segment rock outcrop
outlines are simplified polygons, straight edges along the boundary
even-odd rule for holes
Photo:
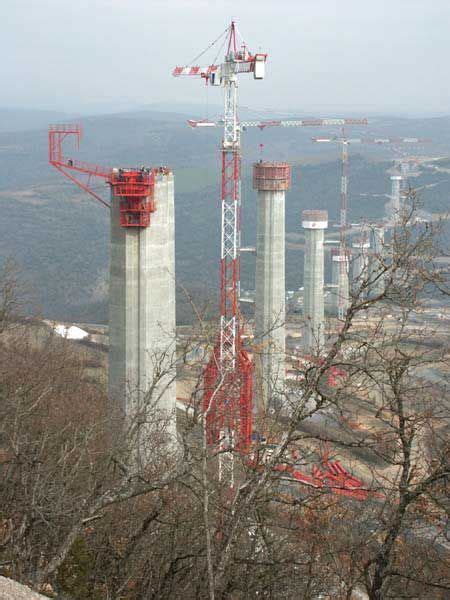
[[[17,582],[7,578],[0,576],[0,600],[48,600],[48,597],[44,596]]]

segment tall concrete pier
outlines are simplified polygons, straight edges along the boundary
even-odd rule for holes
[[[363,282],[367,281],[368,275],[370,242],[365,237],[352,243],[353,252],[352,263],[352,288],[354,292],[357,292],[360,288]],[[360,292],[365,296],[368,290],[367,289]]]
[[[324,331],[325,327],[324,312],[324,231],[328,226],[328,212],[323,210],[303,210],[302,215],[302,226],[305,232],[304,277],[304,299],[303,314],[304,318],[303,341],[305,351],[314,354],[320,353],[324,343]]]
[[[263,409],[283,398],[285,377],[285,191],[290,187],[290,166],[284,163],[270,163],[261,161],[253,166],[253,187],[258,191],[257,206],[256,282],[255,309],[255,363],[257,376],[256,395],[258,408]]]
[[[109,348],[109,395],[124,416],[131,421],[137,417],[142,424],[138,448],[138,458],[141,464],[147,461],[146,451],[148,436],[155,433],[155,420],[162,419],[157,428],[164,441],[171,442],[176,439],[175,338],[175,267],[174,244],[174,189],[173,174],[166,169],[146,171],[136,177],[152,177],[152,198],[147,198],[138,206],[130,181],[136,172],[120,169],[116,178],[118,184],[112,185],[111,218]],[[140,207],[151,201],[151,213],[139,213]],[[140,217],[148,220],[141,226],[135,225]]]
[[[332,249],[332,282],[333,286],[332,291],[332,300],[333,314],[338,317],[340,312],[342,312],[342,318],[344,318],[349,306],[349,265],[348,252],[345,250],[344,254],[340,248]]]
[[[370,297],[375,297],[379,296],[383,293],[385,286],[385,279],[383,272],[385,257],[384,241],[385,233],[385,228],[381,225],[373,225],[370,234],[370,245],[372,250],[370,254],[369,266],[370,282],[370,286],[369,293]]]
[[[387,205],[388,210],[387,218],[390,223],[394,223],[398,221],[400,216],[401,208],[401,183],[403,179],[401,175],[393,175],[390,177],[391,181],[391,194],[390,201]]]

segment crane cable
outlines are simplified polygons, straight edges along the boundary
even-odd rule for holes
[[[195,57],[188,64],[188,66],[193,65],[193,63],[197,62],[199,58],[200,58],[211,48],[223,37],[227,34],[230,28],[231,27],[227,27],[224,32],[223,32],[212,42],[199,54]]]
[[[216,64],[217,58],[218,60],[219,55],[223,49],[225,45],[226,41],[226,37],[225,36],[220,47],[219,48],[217,53],[214,59],[213,64]],[[229,32],[229,28],[224,32],[225,33]],[[223,35],[225,34],[221,34]]]
[[[241,45],[243,45],[248,48],[247,44],[246,44],[245,40],[242,35],[238,29],[236,25],[235,26],[235,31],[238,36],[240,39],[242,43]]]

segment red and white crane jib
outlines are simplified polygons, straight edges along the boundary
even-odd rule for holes
[[[254,121],[243,121],[239,123],[241,129],[251,128],[255,127],[262,130],[268,127],[310,127],[333,126],[360,125],[368,125],[367,119],[353,119],[331,118],[325,119],[306,119],[300,120],[296,119],[288,120],[282,120],[278,119]],[[193,128],[202,127],[216,127],[223,126],[223,120],[213,121],[204,119],[202,120],[188,120],[188,124]]]
[[[205,78],[209,77],[213,72],[217,72],[219,68],[218,65],[210,65],[209,67],[191,66],[176,66],[172,72],[173,77],[186,76],[199,76]]]
[[[300,120],[296,119],[280,120],[247,121],[243,121],[240,125],[244,128],[251,127],[257,127],[261,129],[268,127],[280,126],[281,127],[311,127],[334,126],[357,125],[367,125],[368,123],[367,119],[353,119],[331,118],[323,118],[321,119],[304,119]]]
[[[412,144],[429,143],[431,140],[424,138],[409,137],[407,138],[394,137],[384,138],[371,138],[367,137],[361,138],[347,138],[339,136],[327,137],[329,138],[319,137],[312,137],[312,141],[320,143],[331,143],[364,144],[372,144],[376,145],[391,144]]]
[[[220,86],[223,82],[223,78],[228,75],[226,63],[222,65],[211,65],[206,67],[196,66],[178,66],[173,69],[172,73],[173,77],[192,76],[199,77],[205,79],[205,83],[215,86]],[[263,79],[265,72],[265,63],[267,58],[267,54],[256,54],[253,56],[244,52],[236,52],[233,56],[233,73],[237,74],[246,73],[253,73],[255,79]]]

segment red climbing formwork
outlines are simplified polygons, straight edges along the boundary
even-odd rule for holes
[[[120,225],[124,227],[148,227],[150,224],[150,216],[155,210],[154,191],[155,175],[154,171],[146,170],[142,169],[138,170],[130,169],[113,170],[109,178],[109,182],[112,188],[113,197],[120,199]]]

